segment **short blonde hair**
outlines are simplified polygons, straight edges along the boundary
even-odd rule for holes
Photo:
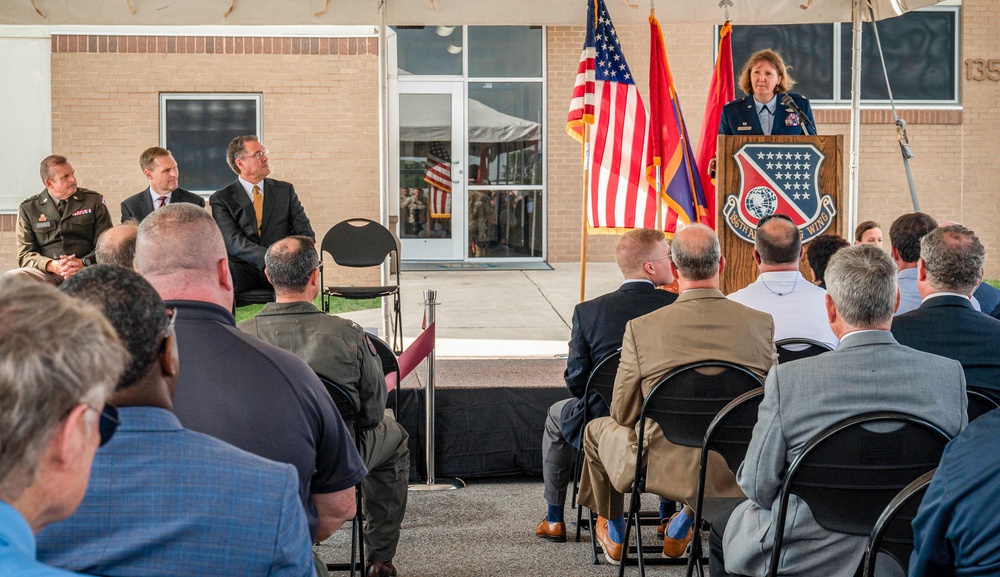
[[[635,276],[641,272],[644,264],[654,258],[654,252],[658,243],[665,240],[664,232],[654,229],[634,229],[625,233],[619,241],[615,250],[615,259],[619,268],[626,277]]]
[[[769,48],[758,51],[750,56],[740,73],[739,80],[739,87],[748,95],[753,93],[750,76],[752,70],[754,66],[761,62],[766,62],[772,65],[779,73],[780,79],[775,88],[775,94],[785,93],[793,89],[796,83],[791,77],[787,71],[791,68],[786,66],[781,56],[775,51]]]

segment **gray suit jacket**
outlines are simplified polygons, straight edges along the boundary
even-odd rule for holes
[[[965,379],[960,363],[899,345],[888,331],[871,331],[847,335],[837,351],[775,367],[767,377],[764,396],[746,458],[737,475],[737,481],[749,499],[737,507],[730,518],[723,540],[726,571],[744,575],[765,575],[773,542],[772,515],[787,466],[815,434],[840,420],[866,412],[890,409],[923,417],[954,436],[967,425]],[[779,573],[784,576],[853,577],[863,554],[867,539],[828,532],[816,524],[808,507],[793,494],[790,499]]]

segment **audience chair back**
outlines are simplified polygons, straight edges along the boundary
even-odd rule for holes
[[[275,301],[275,294],[273,289],[261,288],[256,288],[234,293],[234,308],[242,307],[255,304],[264,304]]]
[[[352,519],[351,536],[351,558],[349,564],[341,563],[327,563],[327,571],[350,571],[351,577],[364,572],[364,564],[363,515],[360,482],[356,488],[356,516]],[[356,446],[360,452],[360,432],[357,428],[357,415],[359,411],[353,400],[345,389],[338,384],[322,376],[317,374],[320,380],[333,400],[341,416],[355,440]]]
[[[321,286],[323,286],[322,303],[324,312],[329,312],[330,297],[339,297],[349,299],[364,299],[392,296],[392,314],[393,350],[398,354],[402,352],[400,301],[400,245],[398,240],[388,229],[373,220],[362,218],[351,218],[334,225],[326,234],[321,243],[321,253],[328,253],[339,266],[358,268],[379,267],[385,262],[386,258],[390,258],[390,274],[394,275],[395,283],[390,285],[352,286],[334,286],[326,287],[322,267],[320,271]]]
[[[935,473],[936,469],[920,476],[896,495],[879,517],[871,533],[865,554],[863,577],[873,577],[878,553],[885,553],[898,563],[904,574],[908,574],[909,562],[914,546],[914,537],[912,524],[924,495]]]
[[[729,469],[735,474],[746,456],[758,414],[758,410],[764,394],[764,387],[758,387],[736,398],[722,409],[710,423],[705,435],[701,453],[698,490],[693,526],[699,529],[702,525],[705,487],[709,452],[713,451],[721,455],[725,460]],[[696,566],[699,576],[704,576],[703,564],[699,561],[702,556],[701,539],[693,539],[691,555],[688,562],[687,577],[691,577]]]
[[[825,343],[815,340],[806,338],[792,337],[794,338],[779,339],[775,344],[778,354],[778,364],[811,357],[834,350]]]
[[[775,516],[775,539],[768,573],[769,577],[777,577],[789,498],[793,493],[808,505],[817,523],[825,530],[868,538],[880,514],[899,491],[921,475],[936,468],[950,436],[939,427],[922,418],[899,412],[882,411],[858,415],[833,424],[810,440],[790,465],[784,479]]]
[[[760,379],[746,368],[730,363],[718,361],[703,361],[682,366],[668,373],[652,389],[644,401],[639,422],[637,455],[643,455],[646,423],[648,419],[658,424],[665,438],[673,444],[702,448],[708,427],[722,409],[739,396],[762,386]],[[641,493],[645,491],[646,468],[642,459],[637,459],[624,537],[627,544],[631,527],[639,527],[639,512]],[[641,532],[637,530],[637,557],[641,575],[645,576]],[[627,547],[622,556],[620,575],[624,575]]]
[[[401,375],[398,357],[389,344],[375,335],[368,334],[369,339],[375,348],[380,359],[383,373],[387,378],[391,375],[394,375],[396,384],[393,412],[394,418],[399,419],[399,397],[401,390]]]
[[[590,404],[591,391],[596,392],[604,404],[609,406],[622,350],[619,349],[598,361],[591,371],[585,386],[583,418],[584,426],[594,417],[590,413]],[[582,471],[583,448],[581,442],[581,448],[577,452],[574,463],[574,478],[571,502],[571,507],[575,507],[577,512],[576,542],[580,541],[583,516],[582,507],[577,501],[580,478]],[[593,550],[595,565],[597,561],[596,542],[592,542]]]
[[[967,387],[968,407],[967,406],[968,419],[970,423],[977,418],[987,413],[1000,407],[1000,405],[987,393],[983,390],[972,387]]]

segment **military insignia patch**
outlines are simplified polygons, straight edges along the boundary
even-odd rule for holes
[[[828,195],[821,196],[818,183],[820,167],[826,158],[815,146],[808,144],[778,144],[755,143],[742,146],[734,156],[740,171],[739,195],[727,195],[723,213],[728,227],[743,240],[754,243],[757,223],[765,217],[775,214],[782,214],[791,218],[801,232],[804,242],[824,232],[831,224],[836,213],[832,198]]]
[[[78,216],[92,214],[93,210],[91,209],[82,209],[73,213],[72,216]]]
[[[366,332],[364,336],[365,341],[368,347],[368,348],[373,356],[377,356],[377,351],[374,345],[369,337]]]
[[[799,126],[799,121],[798,114],[793,111],[786,109],[788,113],[785,118],[785,126]]]
[[[39,216],[38,222],[45,222],[47,219],[46,215],[44,213]]]

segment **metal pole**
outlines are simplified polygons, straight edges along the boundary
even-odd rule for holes
[[[432,349],[426,358],[427,376],[425,391],[425,427],[427,480],[425,484],[410,485],[408,489],[418,491],[438,491],[465,488],[465,483],[459,479],[436,479],[435,472],[435,394],[434,390],[435,368],[435,349]],[[425,290],[423,293],[427,326],[433,326],[435,322],[435,308],[438,304],[436,300],[436,290]]]
[[[851,102],[850,151],[849,170],[848,227],[846,236],[850,237],[857,225],[858,221],[857,211],[859,186],[859,159],[861,114],[860,107],[862,32],[861,24],[862,20],[861,0],[852,0],[852,11],[853,32],[852,41],[852,79]]]

